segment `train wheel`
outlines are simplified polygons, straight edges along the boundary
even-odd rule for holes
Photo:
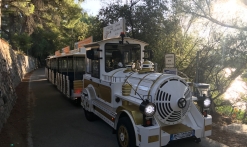
[[[132,124],[129,118],[125,117],[121,117],[123,118],[120,118],[117,126],[117,139],[119,147],[136,147],[136,140],[134,129]]]
[[[81,108],[81,98],[78,98],[74,100],[76,106],[80,106]]]
[[[96,119],[96,115],[95,114],[84,109],[84,113],[87,120],[90,121],[95,121]]]
[[[193,140],[197,143],[200,143],[201,141],[201,139],[199,138],[195,138],[195,140]]]

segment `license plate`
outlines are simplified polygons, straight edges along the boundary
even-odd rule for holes
[[[176,140],[190,137],[194,136],[194,130],[190,130],[192,131],[183,132],[175,134],[171,134],[170,139],[171,140]]]

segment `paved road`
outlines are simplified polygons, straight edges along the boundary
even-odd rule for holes
[[[112,130],[110,126],[109,126],[101,120],[98,120],[94,122],[88,122],[84,116],[83,109],[73,104],[64,96],[57,90],[55,86],[48,82],[45,78],[44,72],[44,68],[35,70],[32,75],[30,81],[30,95],[29,97],[32,103],[30,104],[32,108],[33,106],[32,117],[30,123],[31,127],[29,141],[29,146],[32,147],[118,147],[117,142],[115,134],[112,134]],[[190,140],[185,140],[181,141],[168,145],[168,147],[227,147],[208,139],[202,139],[202,142],[198,144]]]

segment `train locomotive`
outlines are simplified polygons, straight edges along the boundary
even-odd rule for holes
[[[92,121],[96,120],[96,116],[102,119],[113,128],[116,134],[117,140],[120,147],[132,147],[136,146],[143,147],[158,147],[167,145],[169,142],[185,138],[193,138],[196,142],[200,142],[200,138],[211,135],[212,129],[212,119],[211,115],[204,115],[193,102],[191,89],[188,83],[182,78],[176,75],[160,73],[156,72],[154,68],[154,64],[146,58],[144,47],[149,44],[139,40],[126,37],[123,34],[118,37],[103,40],[84,45],[86,49],[86,61],[85,73],[83,76],[83,89],[81,95],[81,104],[84,110],[85,116],[87,120]]]

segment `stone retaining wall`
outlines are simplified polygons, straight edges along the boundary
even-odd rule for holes
[[[18,54],[13,50],[12,50],[10,45],[5,41],[1,39],[0,40],[0,133],[3,126],[6,122],[15,103],[16,102],[17,96],[15,92],[15,87],[20,83],[23,78],[25,74],[35,69],[36,67],[36,61],[34,58],[19,54]]]

